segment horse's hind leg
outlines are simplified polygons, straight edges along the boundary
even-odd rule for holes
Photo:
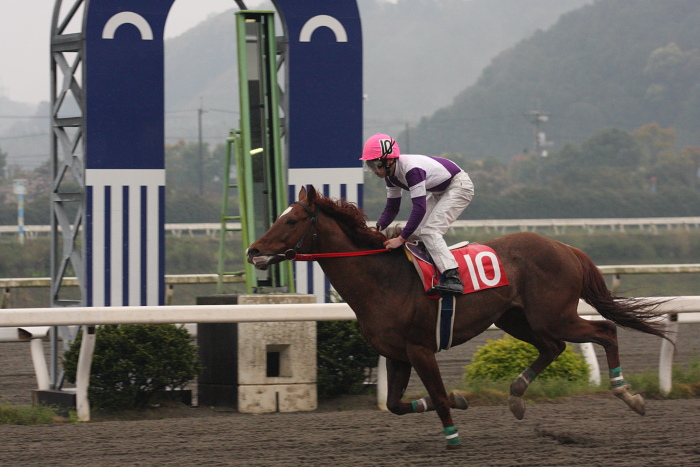
[[[566,348],[565,342],[535,332],[521,311],[511,310],[499,317],[495,324],[509,334],[536,347],[539,353],[535,361],[515,378],[510,387],[509,406],[511,411],[518,420],[523,419],[525,407],[522,397],[530,383],[557,358]]]
[[[559,337],[567,341],[576,343],[591,342],[601,345],[605,350],[609,371],[611,389],[613,394],[624,401],[630,408],[641,415],[645,414],[645,402],[641,395],[631,395],[630,390],[630,385],[626,383],[622,374],[619,355],[617,333],[617,326],[609,320],[598,321],[586,320],[577,316],[569,326],[559,328]]]

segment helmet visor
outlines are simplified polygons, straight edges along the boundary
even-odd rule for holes
[[[376,174],[376,175],[380,175],[380,168],[384,166],[383,160],[381,158],[379,159],[367,160],[363,161],[363,169],[366,171],[370,171]]]

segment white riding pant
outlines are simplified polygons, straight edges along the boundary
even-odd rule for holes
[[[466,172],[461,172],[454,176],[449,186],[443,191],[438,193],[428,192],[426,199],[426,214],[416,230],[407,240],[411,241],[422,240],[440,272],[459,267],[448,248],[443,236],[452,224],[470,203],[474,194],[474,185]]]

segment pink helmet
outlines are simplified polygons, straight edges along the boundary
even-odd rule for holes
[[[384,157],[389,158],[398,158],[400,155],[400,150],[399,146],[393,138],[385,134],[377,133],[366,141],[360,160],[372,160]]]

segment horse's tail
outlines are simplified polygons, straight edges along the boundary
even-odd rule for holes
[[[605,318],[612,321],[621,327],[659,336],[672,342],[663,326],[664,314],[658,311],[658,307],[669,300],[657,300],[653,301],[637,298],[615,297],[608,288],[602,275],[591,259],[578,248],[570,247],[579,260],[583,269],[583,280],[581,298],[595,309]]]

